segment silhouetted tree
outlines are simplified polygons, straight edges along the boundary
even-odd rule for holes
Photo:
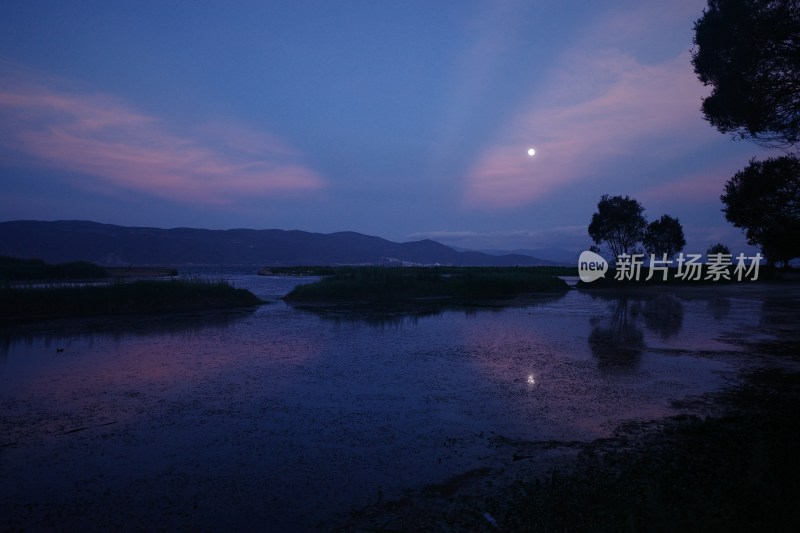
[[[724,206],[723,211],[727,220],[736,226],[745,230],[748,242],[753,245],[760,245],[765,256],[772,262],[782,261],[785,265],[790,259],[800,256],[800,160],[793,156],[783,156],[762,161],[751,160],[746,168],[736,173],[725,185],[725,193],[721,197]]]
[[[731,253],[730,248],[725,245],[721,243],[717,243],[707,249],[706,255],[719,254],[726,254],[730,255]]]
[[[660,258],[662,254],[667,254],[667,258],[670,258],[683,249],[686,244],[682,227],[678,219],[665,214],[658,220],[651,222],[646,228],[643,239],[643,244],[646,250],[650,254],[655,254]]]
[[[588,230],[590,236],[596,244],[605,243],[611,251],[615,259],[623,253],[630,253],[637,243],[641,241],[647,223],[643,213],[644,209],[639,202],[628,197],[603,195],[597,205],[598,211],[593,214]]]
[[[764,146],[793,146],[800,138],[800,3],[796,0],[708,0],[707,8],[695,23],[694,49],[692,55],[693,69],[702,83],[713,88],[711,94],[703,100],[702,109],[706,119],[721,132],[740,138],[751,138]]]

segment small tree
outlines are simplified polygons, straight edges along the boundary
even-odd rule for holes
[[[730,248],[725,245],[721,243],[717,243],[710,247],[708,249],[706,253],[707,257],[710,255],[721,254],[730,255],[731,253]]]
[[[643,244],[646,250],[650,254],[654,254],[659,257],[663,254],[667,254],[667,258],[671,258],[683,249],[686,244],[682,227],[678,219],[665,214],[658,220],[651,222],[647,227],[643,239]]]
[[[628,197],[603,195],[597,205],[598,211],[593,214],[588,230],[589,235],[597,245],[605,243],[613,254],[614,259],[625,253],[630,253],[638,242],[642,239],[647,222],[643,214],[644,209],[639,202]]]
[[[771,263],[781,261],[786,265],[791,258],[800,257],[800,187],[800,160],[793,156],[783,156],[762,161],[751,160],[746,168],[736,173],[725,185],[725,192],[721,198],[726,219],[735,226],[744,229],[749,244],[760,245],[765,256]]]

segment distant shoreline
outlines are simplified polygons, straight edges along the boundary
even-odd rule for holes
[[[177,268],[167,267],[131,266],[124,267],[120,266],[118,267],[103,267],[108,273],[111,278],[138,278],[161,277],[171,277],[179,275]]]

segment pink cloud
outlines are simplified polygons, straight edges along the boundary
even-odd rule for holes
[[[528,103],[504,128],[498,140],[480,156],[467,174],[464,202],[467,206],[485,208],[509,208],[528,204],[559,188],[596,176],[599,166],[640,156],[645,152],[647,157],[665,161],[697,148],[698,143],[714,140],[714,132],[702,122],[698,107],[705,89],[696,81],[686,52],[670,61],[654,65],[643,65],[631,57],[612,51],[599,51],[592,58],[572,58],[565,69],[553,76],[555,91]],[[537,155],[531,159],[525,154],[529,146],[536,146]]]
[[[719,165],[686,175],[675,180],[658,184],[642,189],[633,195],[639,200],[646,202],[650,200],[676,202],[693,204],[711,202],[719,202],[719,198],[723,191],[725,182],[745,163],[741,162],[732,165],[728,162]]]
[[[753,154],[743,152],[723,161],[718,162],[711,166],[669,182],[658,184],[644,188],[634,194],[642,200],[676,201],[684,203],[703,203],[711,201],[719,202],[720,195],[724,193],[725,183],[739,171],[746,167]],[[782,151],[765,151],[758,159],[781,155]]]
[[[120,99],[101,93],[63,89],[59,83],[17,71],[0,83],[0,146],[27,157],[28,164],[50,167],[95,178],[80,178],[75,184],[84,188],[111,193],[130,190],[181,202],[224,205],[234,204],[239,199],[311,191],[326,187],[323,178],[304,164],[299,153],[273,134],[252,131],[227,123],[198,129],[190,133],[178,131],[159,119],[139,111]]]
[[[704,172],[699,172],[674,181],[665,182],[648,188],[634,194],[635,198],[645,201],[651,199],[663,201],[675,201],[683,203],[704,203],[718,200],[723,190],[723,186],[727,178],[714,173]]]

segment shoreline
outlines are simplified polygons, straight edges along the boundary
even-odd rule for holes
[[[177,268],[169,267],[158,267],[129,266],[125,267],[102,267],[108,272],[109,276],[114,279],[119,278],[142,278],[165,277],[172,277],[177,276],[179,272]]]

